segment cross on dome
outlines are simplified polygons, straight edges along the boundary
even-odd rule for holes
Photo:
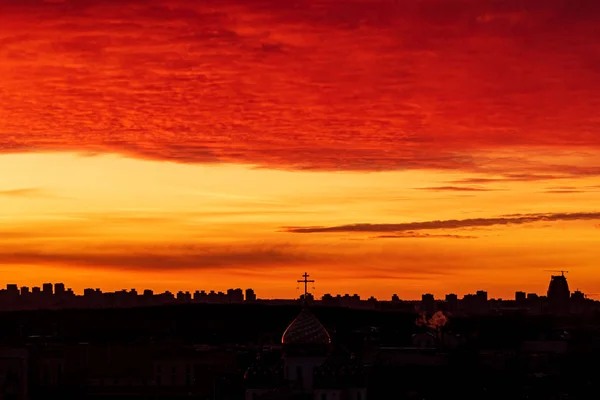
[[[330,337],[327,331],[318,319],[310,311],[307,306],[308,284],[315,281],[308,278],[311,276],[306,272],[302,275],[303,279],[296,282],[300,283],[304,283],[304,298],[302,311],[300,313],[287,328],[282,337],[282,343],[289,345],[326,345],[330,344]]]
[[[311,276],[306,272],[301,276],[305,279],[296,281],[299,283],[304,283],[304,290],[303,303],[305,304],[307,303],[308,289],[308,283],[313,283],[316,281],[312,280],[307,279]]]

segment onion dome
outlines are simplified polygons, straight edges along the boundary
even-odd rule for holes
[[[300,313],[287,328],[282,337],[282,345],[319,345],[328,346],[331,342],[329,334],[325,328],[315,316],[305,307],[304,307]]]

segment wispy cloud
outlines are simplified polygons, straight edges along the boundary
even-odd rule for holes
[[[303,227],[283,227],[283,231],[294,233],[316,233],[349,232],[398,232],[443,229],[454,229],[484,227],[503,225],[519,225],[540,222],[590,220],[596,220],[600,219],[600,212],[581,212],[579,213],[557,213],[515,214],[511,216],[507,216],[492,218],[480,218],[456,220],[444,220],[400,223],[376,224],[361,223],[326,227],[325,226]]]
[[[580,193],[597,192],[599,191],[597,186],[592,186],[589,185],[585,186],[560,186],[548,187],[543,193],[556,194],[569,194]]]
[[[271,243],[256,243],[240,242],[228,245],[220,243],[197,243],[122,243],[102,244],[98,243],[94,246],[79,246],[73,243],[70,247],[50,246],[31,246],[26,244],[10,245],[0,245],[0,265],[35,265],[39,268],[52,267],[79,269],[96,269],[120,271],[166,273],[180,271],[213,271],[225,273],[265,273],[280,269],[293,269],[304,270],[327,265],[326,274],[339,276],[350,268],[354,271],[364,271],[364,266],[369,264],[367,277],[385,276],[399,278],[416,279],[428,276],[451,276],[459,271],[450,269],[444,264],[436,262],[438,255],[430,254],[427,260],[429,268],[423,268],[419,262],[399,268],[390,260],[394,259],[394,253],[389,251],[383,252],[370,249],[358,252],[351,252],[332,249],[326,246],[296,245],[281,242]]]
[[[533,173],[527,174],[517,173],[509,173],[499,177],[470,177],[451,181],[452,184],[483,184],[492,183],[515,182],[543,181],[552,180],[572,178],[572,175],[550,174],[539,174]]]
[[[544,191],[544,193],[553,194],[570,194],[581,193],[585,193],[588,192],[584,190],[568,189],[569,190],[561,189],[559,190],[553,189],[549,190]]]
[[[441,238],[464,239],[473,239],[477,238],[476,236],[466,235],[441,234],[431,234],[415,232],[404,232],[406,233],[390,234],[382,235],[371,237],[374,239],[391,239],[414,238]]]
[[[415,188],[419,190],[430,191],[447,191],[468,192],[482,192],[498,190],[500,189],[495,189],[479,187],[457,186],[438,186],[436,187],[429,187]]]
[[[172,244],[114,245],[110,248],[99,246],[93,249],[75,246],[71,249],[50,249],[38,250],[20,245],[16,249],[0,248],[0,264],[8,265],[15,264],[56,265],[89,268],[112,268],[126,270],[164,271],[190,269],[231,269],[240,268],[271,267],[283,265],[305,265],[325,260],[330,260],[328,256],[305,252],[293,246],[285,244],[264,245],[260,244],[239,244],[235,246],[213,245],[199,245],[182,243]]]
[[[0,190],[0,196],[5,197],[35,197],[46,196],[49,194],[43,190],[39,188],[17,188],[19,189],[14,189]]]

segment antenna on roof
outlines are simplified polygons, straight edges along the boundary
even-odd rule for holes
[[[566,270],[545,270],[543,271],[550,272],[560,272],[563,277],[565,275],[563,274],[570,272]]]

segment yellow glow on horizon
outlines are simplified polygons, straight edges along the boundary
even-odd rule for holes
[[[111,290],[145,285],[162,290],[224,289],[228,286],[254,287],[264,297],[289,297],[295,295],[293,282],[299,271],[310,269],[324,292],[355,292],[387,298],[396,292],[405,297],[417,297],[422,292],[456,292],[476,290],[475,284],[506,297],[516,290],[546,286],[545,269],[568,267],[577,271],[571,278],[587,285],[587,291],[600,289],[600,279],[594,270],[600,231],[595,226],[597,222],[586,220],[421,231],[437,238],[372,239],[379,233],[343,233],[299,234],[280,231],[283,226],[333,226],[360,223],[381,224],[499,217],[506,214],[594,212],[600,198],[593,179],[563,179],[558,182],[493,182],[482,186],[451,183],[476,175],[425,171],[354,173],[276,171],[235,164],[182,164],[132,159],[115,155],[83,156],[68,153],[40,154],[16,154],[0,156],[0,171],[10,171],[0,183],[1,232],[0,253],[4,280],[31,286],[45,280],[61,280],[81,291],[93,275],[96,285]],[[590,188],[567,196],[548,192],[552,186]],[[449,186],[482,189],[469,191],[449,190]],[[444,235],[477,236],[473,239],[455,239]],[[157,256],[174,265],[159,266]]]

